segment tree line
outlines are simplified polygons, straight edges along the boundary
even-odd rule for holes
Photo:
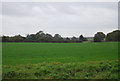
[[[50,34],[42,32],[44,31],[40,31],[35,34],[29,34],[25,37],[24,37],[20,35],[16,35],[11,37],[9,36],[2,36],[2,42],[45,42],[60,43],[73,43],[73,42],[77,43],[86,41],[90,41],[89,40],[88,38],[83,36],[84,35],[80,35],[79,37],[72,36],[74,37],[69,38],[71,37],[62,37],[61,35],[57,34],[56,34],[53,36]],[[97,42],[112,41],[120,41],[120,30],[116,30],[112,32],[111,32],[106,35],[102,32],[97,32],[94,36],[92,41]]]
[[[108,32],[106,36],[103,32],[97,32],[94,36],[94,42],[98,42],[109,41],[120,41],[120,30],[116,30],[111,32],[109,34]]]
[[[83,41],[87,41],[88,40],[84,37],[82,36],[84,35],[80,35],[79,38],[73,36],[72,38],[66,37],[67,38],[60,36],[62,35],[56,34],[53,36],[50,34],[42,32],[44,31],[40,31],[35,34],[29,34],[25,37],[24,37],[20,35],[16,35],[12,37],[6,36],[2,36],[2,42],[51,42],[55,43],[53,42],[63,43],[61,42],[65,43],[74,42],[78,42],[78,43]]]

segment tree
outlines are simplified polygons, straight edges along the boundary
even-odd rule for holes
[[[0,35],[0,42],[2,42],[2,37]]]
[[[115,30],[115,31],[108,33],[106,37],[106,41],[120,41],[120,30]]]
[[[28,34],[25,41],[31,42],[35,42],[36,38],[35,39],[35,34],[30,34],[29,36]]]
[[[9,42],[9,36],[2,36],[2,42]]]
[[[27,34],[26,41],[33,42],[46,42],[54,40],[53,39],[52,35],[51,35],[47,33],[46,34],[42,31],[37,32],[36,34],[32,34],[28,35]]]
[[[62,35],[56,34],[54,36],[54,41],[62,41],[64,39],[60,36]]]
[[[79,37],[79,41],[82,41],[80,42],[85,41],[88,40],[82,36],[84,35],[80,35]]]
[[[70,39],[75,42],[76,41],[78,41],[78,38],[77,38],[74,36]]]
[[[60,39],[58,38],[62,38],[61,35],[57,34],[55,34],[54,37],[55,38]]]
[[[14,35],[16,36],[12,37],[12,42],[23,42],[24,40],[24,38],[20,35]]]
[[[53,40],[53,39],[52,35],[51,35],[47,33],[45,36],[46,36],[47,41],[49,41]]]
[[[66,41],[70,41],[70,38],[66,37],[65,39]]]
[[[46,37],[45,33],[41,32],[42,33],[37,33],[35,36],[35,41],[39,42],[43,42],[46,41]]]
[[[42,34],[43,32],[44,31],[40,31],[35,34]]]
[[[105,34],[102,32],[97,32],[94,37],[94,42],[100,42],[104,41],[105,37]]]

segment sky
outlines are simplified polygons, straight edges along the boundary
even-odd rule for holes
[[[41,30],[45,32],[53,35],[55,34],[59,34],[64,37],[70,37],[75,36],[77,37],[82,34],[83,36],[88,37],[95,36],[93,35],[97,32],[104,32],[105,34],[114,30],[118,29],[118,3],[116,2],[3,2],[2,5],[2,13],[0,13],[0,17],[2,14],[2,35],[7,35],[12,36],[20,34],[20,35],[25,36],[28,34],[32,34],[37,32]]]

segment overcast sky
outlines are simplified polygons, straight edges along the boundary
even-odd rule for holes
[[[104,3],[96,2],[54,2],[12,2],[4,2],[2,5],[2,10],[3,12],[1,13],[3,18],[2,22],[3,26],[3,35],[9,35],[11,36],[19,34],[23,36],[25,36],[28,34],[35,33],[41,30],[45,32],[45,33],[49,33],[53,35],[57,33],[63,36],[64,37],[69,37],[74,36],[78,37],[81,33],[82,34],[87,37],[90,36],[94,36],[95,33],[99,31],[101,32],[107,33],[112,31],[118,29],[118,3],[116,2],[102,2]]]

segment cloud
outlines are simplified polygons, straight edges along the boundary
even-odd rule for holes
[[[60,2],[52,3],[32,3],[23,2],[17,3],[13,2],[15,3],[3,3],[3,34],[8,35],[13,35],[20,34],[25,35],[29,33],[35,33],[40,30],[42,30],[44,31],[52,34],[59,33],[63,36],[74,36],[72,35],[78,36],[81,34],[85,35],[86,36],[92,36],[98,31],[102,31],[106,33],[115,29],[117,29],[118,25],[117,19],[118,17],[117,7],[117,3],[95,3],[97,2],[89,3],[80,3],[82,2],[77,3],[73,2],[71,3],[67,2],[59,3]]]

